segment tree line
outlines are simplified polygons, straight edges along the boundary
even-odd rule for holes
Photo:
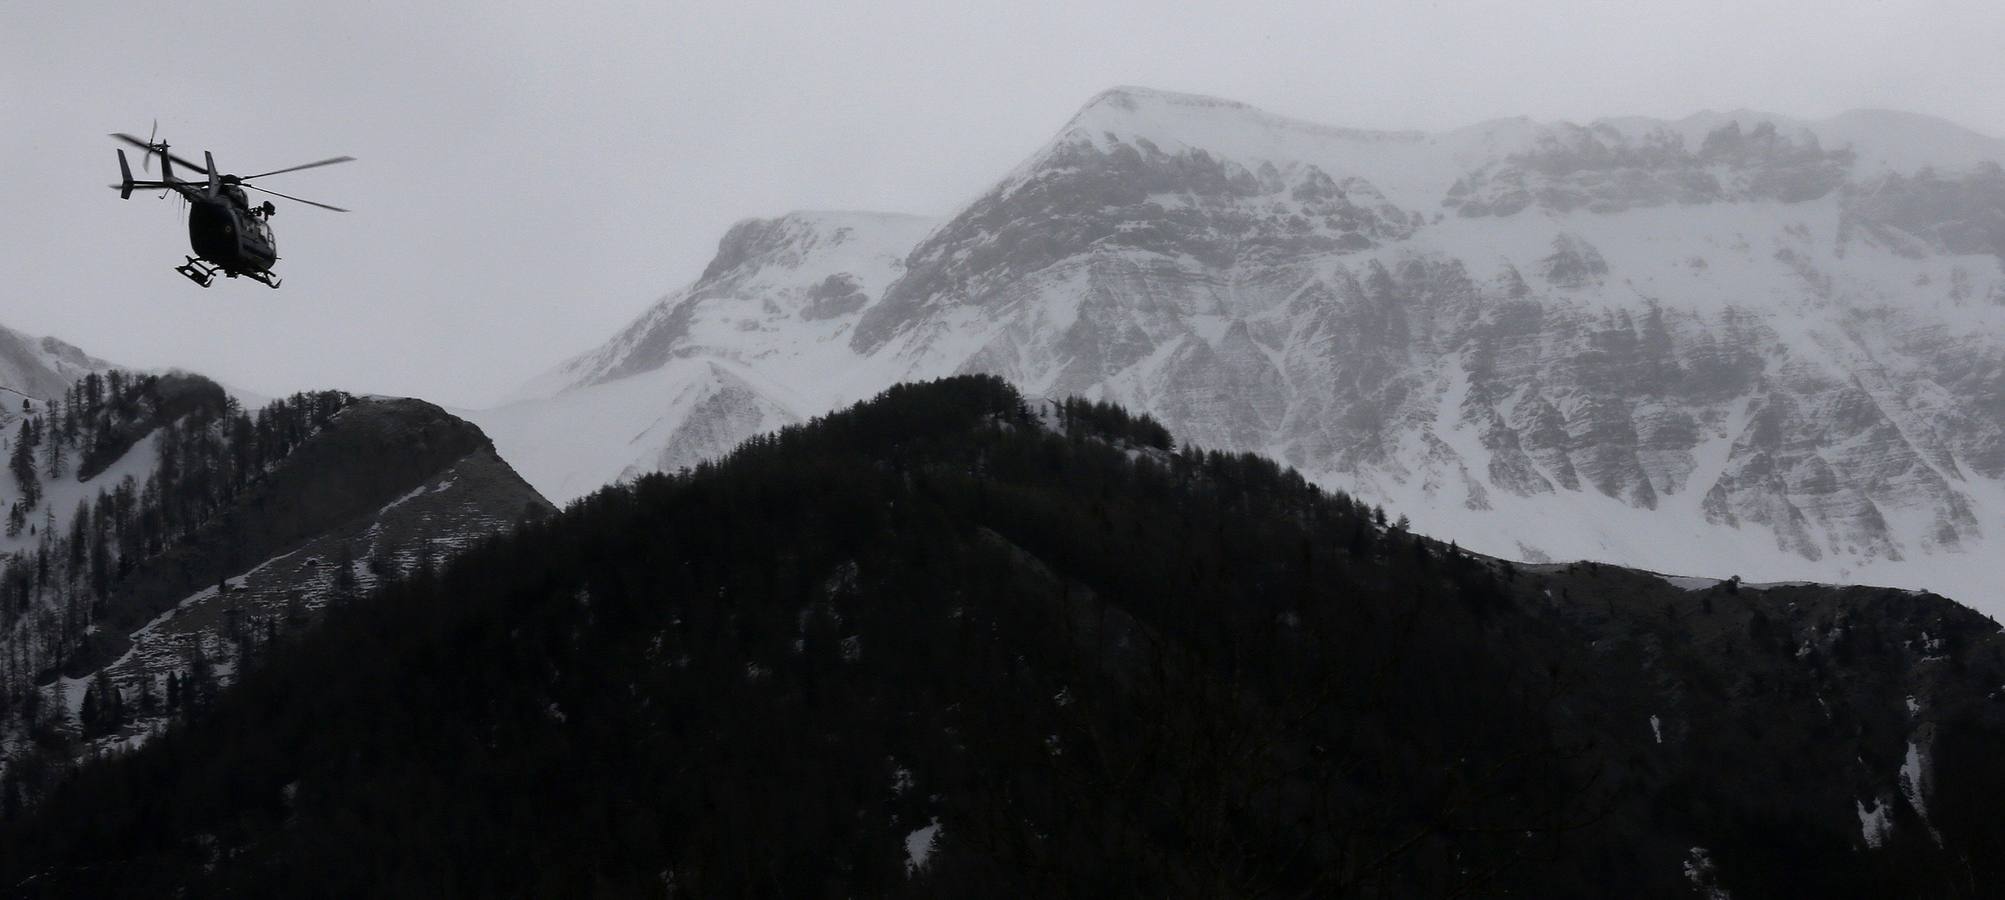
[[[1006,382],[971,376],[891,389],[869,403],[749,441],[720,460],[610,488],[327,614],[218,699],[206,717],[87,770],[0,841],[8,873],[63,869],[36,884],[257,894],[290,886],[328,895],[927,895],[1001,896],[1446,894],[1483,885],[1593,816],[1592,768],[1551,733],[1548,687],[1493,630],[1514,601],[1500,570],[1383,522],[1386,514],[1259,457],[1175,446],[1159,424],[1101,403],[1060,403],[1056,429]],[[937,821],[934,851],[922,867],[908,856],[906,840]]]
[[[7,508],[6,534],[15,549],[0,555],[0,732],[25,737],[7,764],[11,775],[27,754],[61,745],[75,734],[89,738],[116,732],[132,715],[189,708],[213,693],[214,678],[205,661],[192,661],[170,684],[117,684],[102,676],[87,687],[79,722],[71,723],[65,703],[44,703],[45,685],[116,602],[120,586],[160,554],[225,510],[250,486],[332,419],[352,398],[337,391],[298,393],[249,411],[214,383],[194,375],[112,371],[88,374],[39,409],[29,409],[5,442],[12,491],[0,495]],[[137,461],[114,480],[105,473],[128,457]],[[54,493],[77,496],[72,507],[57,510]],[[63,487],[98,483],[94,492]]]

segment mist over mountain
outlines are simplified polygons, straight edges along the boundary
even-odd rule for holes
[[[82,350],[53,337],[34,338],[0,325],[0,417],[20,412],[23,400],[44,401],[61,395],[74,380],[92,372],[110,368],[110,364],[85,354]]]
[[[1812,122],[1748,111],[1572,124],[1505,119],[1440,134],[1364,131],[1301,122],[1214,98],[1121,87],[1094,98],[1045,146],[978,199],[939,222],[863,214],[799,213],[735,226],[699,280],[666,297],[610,341],[535,380],[516,404],[471,414],[546,494],[574,497],[607,480],[686,466],[755,433],[830,410],[906,378],[993,372],[1037,395],[1109,398],[1161,419],[1181,441],[1270,454],[1324,484],[1407,509],[1421,527],[1484,551],[1525,560],[1603,559],[1669,571],[1928,587],[1991,610],[2005,604],[1996,555],[2005,510],[2005,144],[1943,121],[1869,110]]]

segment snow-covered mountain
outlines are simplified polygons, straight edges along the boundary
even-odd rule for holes
[[[53,337],[34,338],[0,325],[0,407],[18,411],[22,400],[48,400],[57,397],[76,379],[90,372],[109,368],[109,364],[89,356],[79,349]]]
[[[652,471],[670,471],[721,454],[747,437],[816,415],[886,387],[899,376],[894,360],[878,366],[850,349],[848,341],[858,315],[903,273],[903,258],[935,223],[925,218],[878,213],[798,212],[775,219],[741,221],[722,238],[717,255],[695,283],[664,298],[603,346],[564,363],[522,388],[516,401],[493,410],[455,412],[479,424],[514,467],[546,496],[561,504],[618,479]]]
[[[1277,456],[1325,483],[1387,502],[1424,530],[1486,552],[1534,560],[1592,558],[1668,571],[1925,586],[1995,613],[2005,603],[2005,327],[2005,143],[1924,116],[1862,111],[1814,122],[1740,110],[1667,121],[1623,117],[1581,125],[1503,119],[1443,134],[1359,131],[1295,121],[1228,101],[1123,87],[1097,96],[1043,149],[946,222],[857,214],[798,214],[734,226],[705,273],[600,347],[536,379],[519,402],[474,417],[531,483],[561,502],[615,477],[692,463],[754,433],[862,398],[898,380],[973,371],[999,373],[1034,393],[1103,396],[1159,417],[1185,442]]]

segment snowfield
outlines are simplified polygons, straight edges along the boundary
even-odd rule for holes
[[[706,271],[600,347],[538,376],[505,407],[466,413],[538,490],[561,504],[613,480],[690,465],[753,435],[864,399],[898,381],[977,371],[1004,375],[1033,395],[1106,398],[1160,418],[1182,442],[1273,455],[1317,481],[1411,516],[1417,529],[1481,552],[1528,561],[1595,559],[1703,579],[1864,583],[1938,592],[1995,615],[2005,607],[2005,326],[2005,144],[1936,119],[1869,110],[1811,122],[1746,111],[1575,124],[1504,119],[1441,134],[1368,132],[1300,122],[1222,100],[1123,87],[1096,97],[1044,148],[945,221],[872,213],[799,213],[735,225]]]

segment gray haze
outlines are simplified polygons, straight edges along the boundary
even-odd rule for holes
[[[2005,133],[2005,4],[1971,2],[1269,3],[1162,4],[1158,2],[545,4],[184,3],[166,7],[0,0],[0,145],[11,177],[0,219],[0,325],[61,337],[124,365],[183,365],[263,393],[327,386],[480,405],[561,358],[597,343],[659,295],[695,277],[731,221],[798,208],[853,208],[948,214],[1034,150],[1093,93],[1124,83],[1224,96],[1306,119],[1361,127],[1445,129],[1505,115],[1582,120],[1604,115],[1682,116],[1701,109],[1753,108],[1812,118],[1866,106],[1932,113],[1993,135]],[[272,188],[355,209],[346,216],[277,201],[282,291],[229,279],[204,292],[169,271],[188,250],[179,202],[138,195],[120,203],[110,130],[145,132],[154,117],[180,154],[216,151],[221,169],[246,174],[345,153],[360,162],[270,179]]]

